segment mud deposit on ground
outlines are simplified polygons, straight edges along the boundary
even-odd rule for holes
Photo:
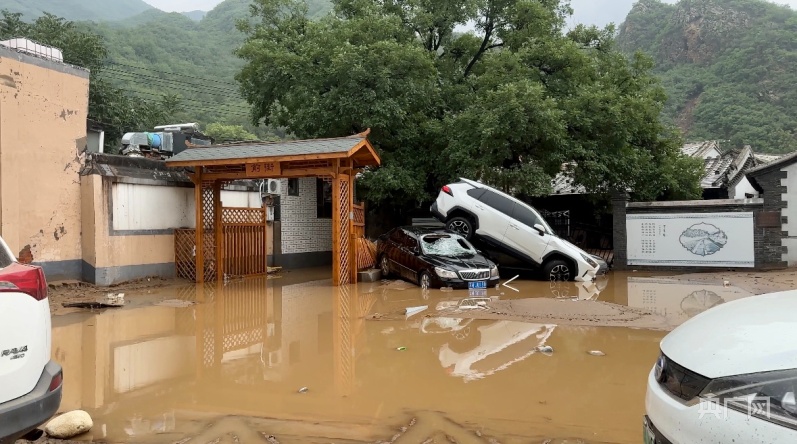
[[[162,279],[158,278],[149,278],[129,282],[109,287],[104,287],[82,282],[72,281],[51,283],[48,293],[51,311],[52,314],[59,314],[73,311],[73,309],[67,309],[63,307],[63,303],[84,302],[93,302],[104,297],[109,293],[120,293],[131,294],[140,297],[151,292],[153,290],[168,286],[185,285],[184,281]]]
[[[701,273],[687,274],[675,276],[674,278],[683,281],[699,282],[738,287],[756,295],[797,289],[797,273],[793,270],[777,270],[779,271],[757,272],[731,272]]]
[[[646,310],[605,302],[586,300],[563,300],[539,298],[517,300],[493,301],[483,308],[466,309],[452,308],[440,310],[435,314],[439,316],[490,320],[494,319],[502,319],[527,322],[546,322],[560,325],[639,328],[662,330],[671,330],[673,326],[666,318]]]

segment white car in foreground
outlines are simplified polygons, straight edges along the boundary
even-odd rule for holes
[[[51,359],[51,321],[48,297],[48,287],[42,268],[18,263],[4,241],[0,238],[0,443],[12,443],[17,439],[33,431],[55,414],[59,407],[62,395],[62,368]],[[34,441],[42,431],[27,436]]]
[[[661,342],[661,355],[648,378],[644,424],[645,444],[660,444],[797,443],[797,290],[742,299],[722,304],[692,318],[667,335]]]

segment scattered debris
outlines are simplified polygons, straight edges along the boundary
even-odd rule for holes
[[[507,285],[517,279],[520,275],[516,275],[516,276],[503,283],[502,285],[505,287],[515,291],[515,292],[519,292],[519,290],[509,285]]]
[[[395,330],[394,327],[387,327],[380,332],[383,334],[390,334],[394,333]]]
[[[553,347],[546,345],[544,346],[540,346],[536,347],[536,350],[548,356],[550,356],[553,352],[554,351]]]
[[[279,442],[275,436],[271,435],[267,435],[263,434],[264,437],[269,444],[279,444]]]
[[[731,285],[729,281],[725,280],[723,282],[723,286],[725,287],[729,287]]]
[[[396,348],[397,351],[406,351],[407,349],[406,347],[402,346]]]
[[[45,427],[45,431],[48,436],[58,439],[69,439],[87,432],[93,427],[93,422],[91,416],[86,412],[82,410],[74,410],[56,417],[48,422]]]
[[[90,309],[113,308],[118,308],[124,306],[117,304],[110,304],[106,302],[100,302],[84,302],[62,303],[63,307],[68,308],[79,308]]]
[[[123,293],[108,293],[106,296],[106,301],[108,304],[123,305],[124,305],[124,298],[125,294]]]
[[[179,308],[183,308],[191,306],[196,304],[196,302],[192,301],[176,299],[168,299],[170,300],[165,300],[157,303],[154,305]]]
[[[458,305],[458,308],[463,309],[474,309],[479,308],[484,309],[488,308],[487,304],[493,300],[488,297],[469,297],[461,300]]]
[[[303,387],[298,390],[298,393],[307,393],[309,391],[308,387]]]
[[[589,351],[588,353],[593,356],[605,356],[605,353],[601,351],[597,350],[591,350],[593,351]]]
[[[405,315],[407,319],[411,317],[428,309],[428,305],[423,305],[425,306],[407,307],[405,311]]]

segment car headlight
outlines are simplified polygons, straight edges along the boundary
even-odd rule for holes
[[[598,263],[595,260],[588,256],[582,253],[581,255],[585,262],[587,262],[590,266],[594,268],[598,267]]]
[[[753,417],[797,430],[797,401],[794,397],[797,393],[797,369],[743,375],[713,379],[700,395],[702,408],[705,402],[712,402],[717,404],[715,408],[719,406],[735,410]]]
[[[497,278],[499,277],[499,273],[498,268],[497,266],[492,266],[490,269],[490,277],[493,278]]]
[[[456,272],[439,267],[435,267],[435,271],[437,275],[441,278],[457,278],[457,276]]]

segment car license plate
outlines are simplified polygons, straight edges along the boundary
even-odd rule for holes
[[[643,444],[656,444],[656,437],[646,418],[643,424]]]
[[[468,288],[471,289],[486,289],[487,287],[487,282],[485,281],[472,281],[468,282]]]
[[[485,289],[469,289],[469,297],[487,297],[487,290]]]

